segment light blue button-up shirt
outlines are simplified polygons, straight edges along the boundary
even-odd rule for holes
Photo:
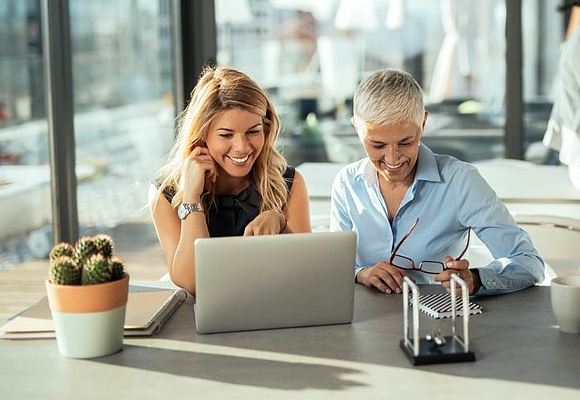
[[[357,249],[355,275],[363,268],[373,266],[383,260],[388,260],[394,248],[418,217],[419,223],[397,253],[412,258],[417,266],[422,260],[444,261],[446,255],[456,258],[465,247],[467,228],[471,227],[473,232],[488,248],[494,259],[488,265],[470,265],[470,268],[478,268],[482,284],[477,294],[490,294],[510,292],[525,288],[541,282],[544,278],[544,262],[535,250],[528,234],[519,228],[508,210],[474,166],[449,156],[435,154],[422,143],[418,155],[416,175],[413,184],[408,190],[391,225],[386,205],[380,191],[377,173],[370,161],[366,158],[346,166],[336,175],[332,188],[330,231],[351,230],[357,232]],[[418,284],[433,283],[433,275],[415,271],[406,271]]]

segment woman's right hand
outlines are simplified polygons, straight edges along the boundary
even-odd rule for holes
[[[217,168],[214,160],[206,147],[198,146],[191,153],[184,161],[182,168],[182,180],[183,202],[199,202],[204,191],[206,178],[214,184],[217,177]]]

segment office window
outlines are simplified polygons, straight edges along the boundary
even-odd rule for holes
[[[97,1],[69,0],[73,83],[79,234],[109,233],[112,228],[130,219],[148,215],[147,192],[149,181],[162,163],[173,139],[175,111],[172,100],[172,41],[168,0],[101,0]],[[50,188],[50,173],[45,95],[40,0],[3,0],[0,4],[0,88],[8,117],[0,122],[0,270],[11,268],[31,257],[45,258],[52,244],[52,218]]]
[[[365,155],[349,122],[352,94],[359,80],[377,69],[390,67],[406,69],[417,79],[425,91],[427,108],[431,114],[427,124],[423,141],[435,151],[450,154],[469,162],[504,156],[506,48],[506,9],[504,0],[471,1],[419,0],[322,0],[315,2],[295,0],[216,0],[216,20],[218,28],[218,63],[232,66],[247,72],[269,90],[283,119],[282,148],[289,161],[295,165],[308,161],[350,162]],[[553,20],[537,0],[523,0],[526,43],[537,47],[541,38],[543,49],[557,47],[552,37],[542,37],[545,32],[529,35],[543,18],[547,27]],[[534,88],[526,110],[527,134],[524,146],[541,139],[542,124],[546,114],[537,115],[535,102],[545,93],[547,81],[540,87]],[[530,80],[549,80],[556,61],[548,56],[553,51],[547,51],[543,71],[533,71],[533,76],[526,76],[526,90],[531,89]],[[314,114],[320,138],[314,140],[308,127],[314,123]],[[540,54],[534,54],[527,71]]]
[[[70,4],[75,113],[75,130],[77,170],[86,171],[79,181],[77,195],[80,228],[81,234],[105,230],[145,211],[148,185],[156,170],[163,162],[166,153],[173,140],[173,126],[175,114],[172,99],[171,37],[169,27],[170,16],[167,1],[153,0],[101,0],[97,2],[71,0]]]
[[[26,259],[44,245],[46,235],[50,230],[51,218],[50,173],[48,163],[48,138],[45,103],[42,49],[42,38],[40,32],[39,1],[4,0],[0,4],[0,104],[0,187],[0,271],[10,268]]]

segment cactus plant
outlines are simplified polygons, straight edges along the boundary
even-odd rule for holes
[[[63,285],[77,285],[81,283],[81,277],[82,271],[72,257],[64,255],[62,255],[51,260],[50,278],[53,283]]]
[[[109,235],[103,234],[99,234],[93,237],[97,250],[97,252],[101,254],[105,257],[110,258],[113,256],[114,250],[114,244],[113,240]]]
[[[49,259],[51,260],[55,260],[60,257],[62,256],[73,257],[75,251],[74,247],[70,244],[65,242],[61,242],[61,243],[56,244],[52,249],[49,254]]]
[[[75,251],[74,258],[78,265],[83,269],[87,260],[93,255],[98,253],[97,246],[93,237],[89,236],[84,236],[77,240],[75,247]]]
[[[57,243],[49,253],[49,278],[54,284],[65,285],[89,285],[115,281],[124,278],[125,268],[122,259],[114,255],[114,242],[110,236],[103,234],[93,236],[85,236],[76,241],[74,246],[65,242]]]
[[[111,279],[112,281],[117,280],[122,278],[124,274],[124,264],[122,260],[117,256],[113,256],[111,259],[110,263],[111,269]]]
[[[84,285],[104,283],[110,281],[111,276],[110,259],[105,257],[101,254],[97,253],[89,257],[84,266],[82,272],[82,284]]]

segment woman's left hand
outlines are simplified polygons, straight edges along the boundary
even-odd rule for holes
[[[461,289],[457,283],[451,280],[451,275],[454,274],[458,275],[461,279],[465,281],[468,286],[470,295],[475,293],[475,292],[479,287],[478,280],[479,276],[476,270],[469,270],[469,261],[465,259],[455,260],[448,255],[445,260],[445,264],[447,269],[440,273],[434,276],[434,280],[441,283],[442,286],[450,293],[452,283],[456,283],[456,289]]]

